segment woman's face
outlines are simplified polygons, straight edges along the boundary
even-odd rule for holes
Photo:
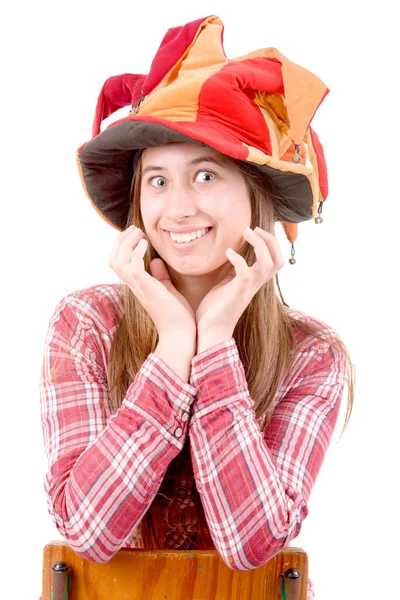
[[[175,143],[144,150],[142,157],[141,203],[141,213],[147,236],[161,258],[178,273],[192,275],[209,273],[217,269],[227,262],[225,251],[229,246],[238,252],[245,242],[241,232],[251,223],[251,204],[244,177],[235,165],[216,151],[193,144]]]

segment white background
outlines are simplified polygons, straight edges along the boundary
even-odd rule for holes
[[[225,51],[230,58],[273,45],[289,58],[316,73],[331,89],[312,123],[324,146],[329,170],[330,193],[323,210],[324,224],[316,226],[313,221],[300,225],[295,267],[286,263],[279,280],[287,304],[321,319],[337,329],[349,349],[357,369],[355,408],[349,427],[339,442],[343,413],[310,500],[310,512],[295,543],[307,551],[318,600],[388,597],[398,563],[398,465],[399,375],[398,279],[399,245],[397,241],[399,206],[398,167],[400,152],[397,99],[399,46],[396,19],[387,2],[244,2],[237,10],[231,1],[162,3],[158,9],[153,2],[84,1],[73,3],[46,2],[16,3],[2,13],[1,169],[2,347],[2,471],[1,516],[2,586],[2,598],[37,599],[41,589],[41,563],[43,546],[50,540],[61,539],[48,515],[43,488],[46,465],[39,415],[39,377],[45,333],[54,308],[65,294],[100,283],[119,281],[107,264],[117,233],[96,214],[81,188],[75,161],[76,148],[89,139],[99,89],[109,76],[127,72],[146,73],[167,29],[215,13],[225,23]],[[285,257],[290,258],[290,247],[279,226],[277,232]]]

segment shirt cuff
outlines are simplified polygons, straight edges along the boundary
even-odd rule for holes
[[[231,338],[204,351],[192,359],[190,382],[197,392],[196,402],[193,406],[193,420],[202,416],[213,410],[239,400],[243,403],[244,408],[252,407],[254,403],[249,394],[248,386],[243,365],[241,361],[235,339]]]
[[[179,378],[160,357],[151,352],[144,362],[134,381],[128,389],[124,405],[136,409],[150,422],[158,429],[162,426],[167,434],[168,439],[173,443],[184,441],[187,435],[188,424],[191,414],[191,409],[196,393],[196,389]]]

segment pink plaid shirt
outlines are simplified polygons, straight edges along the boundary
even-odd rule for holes
[[[129,388],[120,409],[112,415],[108,405],[107,366],[111,343],[123,311],[121,292],[123,284],[104,284],[73,292],[60,301],[50,321],[45,344],[40,385],[42,425],[48,464],[45,486],[49,511],[58,529],[76,553],[96,562],[108,561],[121,547],[141,547],[135,528],[152,503],[161,521],[171,549],[189,549],[196,530],[196,512],[191,498],[194,481],[200,496],[210,535],[210,548],[215,548],[229,567],[238,570],[252,569],[260,566],[297,536],[308,512],[307,503],[336,425],[345,378],[346,360],[326,343],[310,338],[304,339],[295,363],[282,382],[275,399],[273,416],[265,432],[261,432],[262,419],[256,419],[242,363],[233,337],[193,357],[189,383],[183,382],[155,353],[149,355]],[[317,322],[299,311],[288,309],[295,318]],[[314,597],[313,586],[309,581],[308,600]],[[332,332],[328,325],[318,322],[321,327]]]

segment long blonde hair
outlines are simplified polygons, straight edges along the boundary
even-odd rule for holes
[[[289,371],[298,351],[294,331],[299,330],[305,334],[327,342],[347,359],[346,379],[348,392],[344,431],[348,423],[353,405],[355,376],[354,368],[346,346],[338,338],[308,322],[300,321],[291,315],[281,295],[278,280],[270,279],[255,295],[237,323],[233,334],[245,372],[250,394],[253,400],[256,417],[264,416],[262,431],[266,429],[272,415],[274,399],[285,375]],[[125,397],[127,390],[149,354],[155,350],[158,342],[158,334],[153,321],[126,284],[123,293],[124,312],[112,342],[108,367],[108,379],[111,409],[116,412]],[[281,198],[266,175],[253,165],[225,157],[224,160],[232,160],[244,175],[251,202],[251,228],[258,226],[273,234],[275,221],[279,216]],[[133,224],[145,231],[140,210],[141,156],[136,163],[132,184],[131,199],[126,227]],[[151,511],[148,510],[141,522],[144,547],[160,548],[162,541],[156,539],[151,522]],[[246,242],[240,252],[249,266],[255,263],[256,257],[252,246]],[[144,261],[146,271],[150,273],[149,265],[152,259],[159,256],[149,241]]]

